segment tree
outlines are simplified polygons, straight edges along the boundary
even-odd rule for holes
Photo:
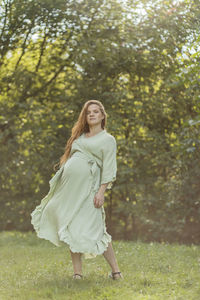
[[[108,114],[108,131],[116,137],[118,148],[118,177],[113,189],[107,193],[106,209],[109,230],[114,237],[127,239],[140,238],[145,240],[198,242],[200,238],[196,229],[199,224],[199,200],[198,175],[200,167],[198,153],[199,137],[198,133],[199,95],[199,57],[198,52],[199,4],[194,1],[137,1],[117,2],[112,0],[100,1],[56,1],[46,0],[40,1],[4,0],[0,12],[3,18],[0,23],[1,37],[0,59],[1,69],[0,79],[1,97],[1,143],[0,154],[3,159],[1,178],[3,185],[1,196],[1,229],[17,228],[23,230],[31,229],[29,214],[47,191],[49,177],[54,174],[53,167],[63,153],[65,144],[82,105],[87,99],[101,99]]]

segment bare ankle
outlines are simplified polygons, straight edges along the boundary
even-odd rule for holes
[[[112,272],[115,273],[116,272],[120,272],[119,268],[112,268]]]

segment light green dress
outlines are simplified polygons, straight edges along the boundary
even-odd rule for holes
[[[116,151],[117,147],[115,138],[104,129],[93,137],[86,137],[84,133],[73,142],[69,158],[64,165],[60,168],[49,182],[50,189],[47,195],[42,199],[41,203],[31,214],[31,222],[39,237],[50,241],[58,247],[63,242],[68,244],[72,252],[78,252],[83,253],[85,258],[91,258],[101,254],[106,250],[109,242],[111,242],[111,237],[106,230],[104,207],[95,208],[93,199],[101,184],[108,183],[107,189],[112,188],[112,182],[116,180],[117,165],[116,160]]]

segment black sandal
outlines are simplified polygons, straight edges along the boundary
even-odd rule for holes
[[[83,275],[76,273],[73,275],[73,279],[77,279],[76,276],[80,276],[80,280],[83,276]]]
[[[112,273],[108,276],[114,280],[116,280],[122,278],[123,278],[123,277],[120,271],[118,272],[110,272]],[[121,276],[119,277],[115,277],[116,274],[119,274]]]

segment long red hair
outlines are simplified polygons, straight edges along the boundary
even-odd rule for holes
[[[69,157],[73,141],[79,137],[82,133],[86,133],[89,132],[89,127],[86,119],[87,115],[87,111],[88,107],[92,104],[95,104],[99,106],[100,110],[104,116],[104,118],[101,123],[102,130],[103,129],[105,129],[107,119],[107,115],[105,111],[105,109],[103,105],[100,101],[96,100],[88,100],[84,105],[81,111],[77,121],[74,125],[72,129],[71,137],[67,140],[67,142],[65,146],[65,150],[64,154],[60,157],[59,167],[60,167],[66,162]]]

